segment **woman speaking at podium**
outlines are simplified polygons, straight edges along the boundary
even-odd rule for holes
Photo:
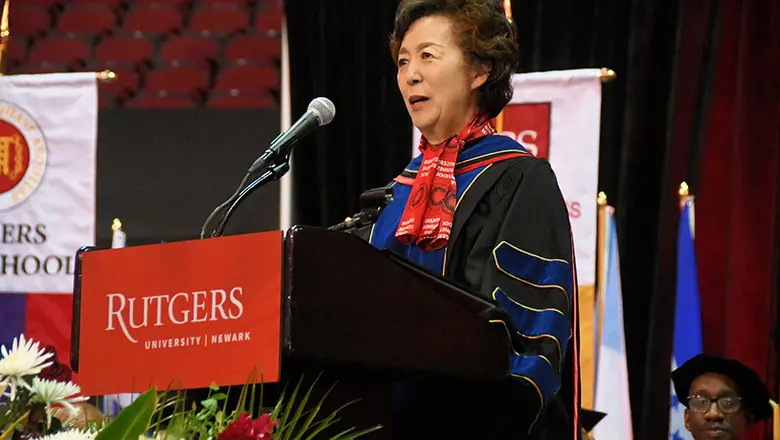
[[[576,439],[577,414],[574,351],[572,325],[576,304],[576,283],[568,212],[549,162],[533,156],[514,140],[497,134],[492,122],[512,97],[511,75],[519,64],[516,32],[498,0],[402,0],[398,6],[390,47],[397,66],[397,82],[412,121],[422,134],[420,153],[393,182],[393,200],[366,234],[372,245],[395,252],[413,262],[468,287],[498,304],[510,318],[506,325],[515,346],[510,367],[512,379],[501,385],[501,405],[493,405],[461,387],[407,386],[399,404],[401,426],[393,426],[394,439],[481,438],[486,424],[510,425],[502,439]],[[438,423],[436,413],[420,413],[414,405],[433,397],[437,411],[462,413],[462,424]]]

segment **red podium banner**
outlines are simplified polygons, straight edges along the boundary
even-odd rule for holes
[[[153,385],[162,390],[171,387],[186,389],[208,387],[212,382],[222,386],[245,384],[253,372],[262,373],[264,382],[278,382],[280,360],[282,253],[282,231],[269,232],[192,241],[86,252],[82,258],[81,307],[79,349],[79,380],[84,394],[99,395],[142,391]]]

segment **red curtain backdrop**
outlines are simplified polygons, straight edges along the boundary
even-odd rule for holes
[[[739,359],[757,371],[772,388],[773,398],[777,399],[776,365],[777,267],[778,162],[780,157],[780,4],[777,0],[726,0],[722,18],[722,30],[715,68],[714,91],[706,122],[706,138],[701,163],[701,179],[696,201],[696,246],[699,269],[705,351]],[[751,431],[750,439],[769,439],[770,422]]]

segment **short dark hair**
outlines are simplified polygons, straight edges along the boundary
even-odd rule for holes
[[[453,21],[456,41],[471,66],[487,65],[491,68],[487,81],[479,89],[478,106],[492,118],[497,116],[512,98],[513,92],[511,77],[519,63],[519,53],[516,28],[505,16],[500,0],[402,0],[397,8],[393,33],[390,40],[390,47],[393,60],[397,62],[401,43],[412,24],[421,18],[434,15],[445,16]]]

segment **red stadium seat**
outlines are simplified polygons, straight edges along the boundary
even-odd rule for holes
[[[56,73],[70,72],[69,66],[61,63],[37,62],[30,62],[15,69],[14,74],[33,74]]]
[[[142,36],[122,36],[120,35],[107,38],[102,40],[97,47],[95,56],[95,60],[102,63],[106,63],[122,65],[135,65],[147,62],[153,58],[154,50],[154,43],[149,39]]]
[[[113,108],[117,106],[119,100],[117,96],[109,93],[104,93],[101,91],[99,91],[98,96],[98,104],[100,108]]]
[[[271,8],[266,8],[257,14],[254,25],[257,30],[279,34],[281,33],[283,18],[283,12],[281,9]]]
[[[47,9],[52,9],[61,5],[66,0],[24,0],[24,6],[28,6],[41,7]],[[12,11],[15,15],[16,10]],[[16,7],[16,4],[13,5]],[[10,28],[13,30],[13,27]]]
[[[282,44],[280,38],[271,37],[264,35],[257,34],[255,35],[241,35],[233,37],[226,45],[223,58],[227,61],[236,62],[241,61],[249,63],[269,63],[281,58]]]
[[[27,47],[25,43],[18,38],[14,38],[13,35],[8,41],[8,43],[5,56],[7,56],[8,60],[16,64],[24,63],[27,53]]]
[[[116,17],[113,12],[109,7],[105,6],[89,5],[91,6],[75,7],[64,11],[57,22],[57,31],[61,33],[82,35],[99,36],[109,33],[114,27],[116,23]]]
[[[123,30],[127,32],[162,36],[170,34],[180,29],[182,21],[181,13],[172,6],[163,4],[149,4],[147,5],[140,5],[127,12],[124,19]]]
[[[13,13],[9,13],[9,26],[14,35],[24,37],[33,37],[45,34],[48,30],[51,24],[51,16],[49,12],[42,7],[37,7],[25,5],[19,6],[14,5]]]
[[[44,62],[65,64],[71,66],[89,59],[91,47],[89,43],[79,38],[63,37],[52,37],[38,41],[32,48],[29,54],[29,61],[32,63],[39,63]]]
[[[274,98],[266,93],[262,92],[242,92],[238,90],[232,90],[230,91],[213,93],[206,105],[212,108],[232,109],[245,108],[272,108],[276,106]]]
[[[91,6],[112,8],[115,9],[121,6],[124,0],[70,0],[70,5],[81,7],[89,7]]]
[[[209,84],[209,72],[202,68],[191,66],[173,66],[169,67],[163,67],[150,72],[147,77],[145,83],[145,90],[152,92],[166,91],[173,93],[189,94],[198,90],[206,89]]]
[[[166,91],[160,91],[151,93],[142,93],[134,99],[126,103],[126,106],[130,108],[194,108],[198,106],[197,101],[191,96],[187,94],[179,94]]]
[[[132,3],[139,5],[145,5],[154,4],[165,5],[177,8],[181,8],[185,6],[191,2],[191,0],[136,0]]]
[[[197,5],[230,5],[245,8],[249,8],[254,4],[254,0],[199,0]]]
[[[245,92],[264,92],[270,90],[278,89],[279,85],[279,80],[277,74],[276,69],[267,65],[239,65],[241,64],[226,67],[220,71],[216,79],[214,91],[222,91],[239,90]]]
[[[249,15],[247,10],[231,5],[211,5],[196,10],[191,17],[189,28],[192,32],[200,33],[206,35],[227,35],[246,30],[249,24]]]
[[[219,58],[219,48],[214,40],[206,37],[200,36],[184,35],[182,36],[174,36],[164,43],[160,50],[160,58],[166,62],[182,61],[186,62],[201,63]]]

